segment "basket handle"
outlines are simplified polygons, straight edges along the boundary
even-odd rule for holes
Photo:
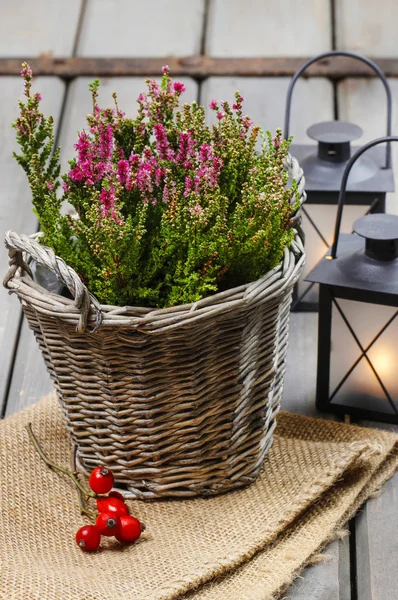
[[[297,80],[307,68],[314,63],[329,57],[338,56],[352,58],[364,63],[372,69],[378,76],[382,82],[386,93],[387,113],[386,135],[391,137],[392,119],[392,96],[390,87],[386,77],[376,63],[364,56],[352,52],[336,50],[323,53],[310,59],[301,66],[292,77],[288,88],[286,100],[284,124],[284,138],[288,140],[289,133],[291,105],[293,90]],[[385,168],[391,168],[391,151],[390,144],[386,143],[386,159]]]
[[[40,245],[37,241],[23,234],[20,236],[12,231],[8,231],[5,236],[5,244],[8,250],[9,256],[9,270],[4,279],[3,284],[7,289],[9,283],[13,278],[19,267],[31,276],[31,271],[24,261],[22,254],[24,252],[38,264],[44,266],[54,273],[58,281],[66,286],[73,297],[75,306],[80,312],[80,317],[77,330],[80,334],[87,329],[87,323],[90,312],[90,305],[93,304],[96,315],[96,322],[93,332],[97,329],[102,321],[102,314],[100,305],[96,298],[91,294],[81,280],[77,273],[65,263],[63,259],[55,255],[52,249],[48,247]]]

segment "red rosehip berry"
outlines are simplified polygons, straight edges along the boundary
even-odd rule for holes
[[[95,525],[87,525],[82,527],[77,531],[76,536],[76,542],[80,549],[86,552],[94,551],[99,547],[101,539],[100,533]]]
[[[125,500],[124,496],[120,493],[118,491],[114,490],[109,493],[108,496],[109,497],[117,498],[123,502],[125,502]]]
[[[112,488],[114,484],[114,479],[113,475],[109,469],[103,466],[97,466],[92,472],[89,478],[89,485],[92,491],[98,494],[107,494]]]
[[[99,532],[103,536],[112,537],[118,532],[120,525],[120,518],[114,513],[100,513],[96,520],[96,526]]]
[[[129,510],[126,504],[118,498],[109,496],[104,498],[97,498],[96,504],[99,512],[102,513],[107,513],[121,517],[122,516],[129,515]]]
[[[140,536],[142,532],[145,528],[144,524],[134,517],[129,515],[120,517],[120,525],[117,532],[115,536],[117,540],[123,543],[131,543],[136,541]]]

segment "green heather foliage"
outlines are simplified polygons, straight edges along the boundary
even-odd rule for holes
[[[42,243],[49,246],[77,272],[93,294],[106,304],[164,307],[196,301],[212,293],[256,280],[277,265],[293,237],[290,200],[292,193],[298,198],[297,187],[294,181],[287,187],[288,175],[284,166],[290,141],[283,141],[279,129],[273,138],[269,132],[265,135],[242,113],[243,98],[237,92],[234,104],[211,102],[210,107],[215,112],[217,124],[209,127],[205,122],[205,108],[195,103],[180,105],[180,97],[185,88],[182,83],[172,81],[166,66],[160,84],[147,79],[148,92],[138,97],[138,115],[132,120],[120,110],[114,93],[115,108],[101,109],[97,104],[99,81],[90,84],[94,110],[87,117],[87,128],[80,133],[75,148],[78,156],[71,160],[69,172],[60,176],[59,149],[54,147],[53,119],[40,113],[40,94],[31,92],[32,71],[25,62],[21,73],[25,87],[25,101],[19,103],[20,115],[14,123],[21,153],[14,156],[27,173],[32,192],[33,204],[44,234]],[[75,209],[68,214],[60,208],[67,202]],[[260,135],[263,141],[261,152],[256,154],[256,144]]]

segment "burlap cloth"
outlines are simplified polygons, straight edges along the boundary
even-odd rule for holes
[[[284,413],[279,416],[274,445],[266,460],[259,480],[249,488],[215,498],[180,501],[145,502],[129,501],[132,512],[147,524],[147,530],[136,545],[123,547],[109,538],[95,554],[83,554],[74,543],[75,532],[86,520],[80,515],[75,488],[68,478],[51,470],[42,462],[29,441],[24,425],[30,422],[45,451],[58,464],[70,466],[72,450],[55,397],[49,397],[23,412],[15,415],[0,423],[0,520],[0,599],[47,600],[167,600],[177,598],[193,600],[266,600],[277,597],[316,553],[330,541],[364,501],[394,472],[398,465],[397,435]]]

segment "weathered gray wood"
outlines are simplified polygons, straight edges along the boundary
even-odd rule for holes
[[[0,57],[14,57],[18,56],[25,58],[47,53],[57,56],[68,56],[72,55],[81,8],[82,0],[70,0],[58,2],[51,0],[36,0],[32,2],[22,2],[6,0],[0,0]]]
[[[213,0],[210,5],[207,34],[206,53],[216,57],[231,56],[309,56],[331,49],[331,17],[329,0],[286,0],[282,2],[278,0],[251,0],[244,2],[240,0]]]
[[[61,58],[45,55],[29,59],[37,75],[56,76],[68,79],[85,76],[92,77],[143,77],[148,75],[157,76],[161,71],[163,65],[167,62],[174,76],[183,76],[204,79],[212,76],[235,77],[292,77],[308,58],[290,56],[282,57],[214,57],[202,54],[193,56],[143,57],[65,57]],[[306,72],[304,77],[321,77],[339,81],[348,77],[376,78],[375,72],[363,62],[341,56],[335,56],[311,64]],[[4,58],[0,56],[0,76],[13,75],[20,70],[20,58]],[[388,77],[398,78],[398,58],[377,58],[377,64]]]
[[[99,56],[120,57],[131,56],[142,57],[165,56],[172,55],[181,56],[199,54],[200,50],[204,17],[204,0],[169,0],[162,2],[155,0],[120,0],[116,3],[105,0],[88,0],[78,48],[78,55],[85,56]]]
[[[398,473],[385,484],[379,496],[368,501],[355,520],[356,536],[356,560],[358,599],[365,600],[396,600],[398,596],[398,575],[397,568],[398,546]],[[387,425],[362,421],[359,425],[375,427],[398,432],[398,426]]]
[[[53,388],[52,383],[45,367],[43,358],[34,338],[33,332],[31,331],[25,318],[24,317],[15,360],[15,364],[11,381],[5,415],[8,416],[23,409],[36,402],[49,393]]]
[[[306,568],[296,580],[283,597],[287,600],[351,600],[348,537],[346,537],[341,540],[335,541],[328,546],[325,550],[326,560]]]
[[[319,412],[315,406],[317,353],[317,335],[318,317],[317,313],[292,313],[290,317],[290,334],[282,404],[282,409],[310,416],[335,419],[333,415]],[[332,559],[324,563],[320,563],[306,568],[287,593],[287,600],[350,600],[350,573],[348,543],[348,539],[344,538],[332,543],[324,552]]]
[[[201,103],[208,105],[212,99],[234,101],[234,91],[239,90],[245,99],[244,109],[250,116],[255,123],[260,125],[266,130],[274,131],[279,127],[283,127],[286,94],[290,79],[282,77],[266,78],[239,77],[233,78],[211,77],[202,84],[201,93]],[[305,130],[314,122],[333,119],[333,88],[331,83],[325,79],[302,80],[297,82],[293,98],[290,131],[296,142],[310,142]],[[208,109],[208,114],[213,121],[216,117],[213,112]]]
[[[386,135],[386,99],[383,86],[379,80],[353,79],[347,79],[338,85],[339,118],[346,120],[361,126],[365,134],[355,143],[360,145],[373,139]],[[392,90],[393,106],[393,116],[392,133],[396,132],[398,128],[398,82],[392,78],[389,82]],[[387,212],[398,214],[398,193],[387,194]],[[396,143],[392,145],[393,167],[396,177],[398,172],[398,148]]]
[[[398,17],[398,6],[396,0],[384,0],[380,2],[357,0],[336,0],[336,32],[337,48],[350,50],[377,57],[377,56],[394,57],[398,56],[398,49],[396,41],[396,25]]]
[[[4,77],[1,81],[2,92],[0,96],[0,134],[2,141],[0,148],[0,237],[3,241],[5,230],[12,229],[21,233],[33,233],[37,227],[37,221],[32,211],[31,196],[25,173],[12,156],[12,151],[17,149],[14,131],[11,127],[11,123],[16,117],[18,113],[17,98],[21,96],[23,86],[19,77]],[[20,321],[20,306],[15,296],[8,296],[5,290],[1,290],[0,296],[0,409],[3,405],[13,359],[14,345]],[[43,96],[43,110],[58,120],[64,92],[64,84],[57,78],[43,78],[36,81],[34,85],[35,89],[40,90]],[[6,251],[2,243],[0,255],[0,270],[2,279],[8,269],[8,259]]]
[[[298,312],[290,314],[289,348],[288,348],[286,369],[283,392],[282,409],[291,412],[318,417],[325,416],[315,408],[316,375],[317,355],[318,317],[317,313]]]

